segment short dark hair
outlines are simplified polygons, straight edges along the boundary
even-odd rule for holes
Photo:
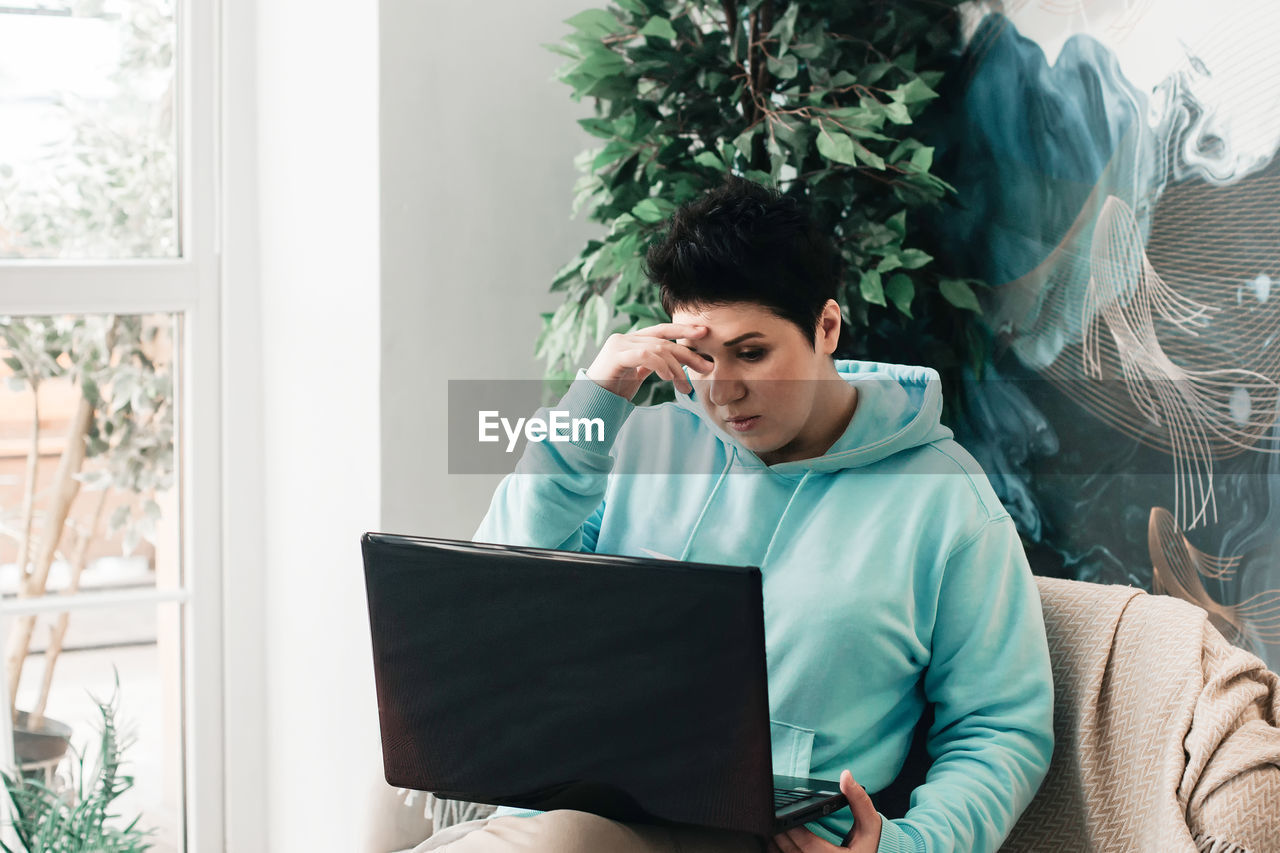
[[[669,315],[678,308],[702,308],[735,302],[756,303],[797,326],[809,341],[815,341],[818,322],[827,300],[836,298],[839,285],[838,257],[829,236],[815,226],[796,198],[731,175],[723,184],[681,206],[671,217],[666,235],[647,250],[645,267],[648,277],[659,285],[662,306]]]

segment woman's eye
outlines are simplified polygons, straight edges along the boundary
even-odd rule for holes
[[[739,357],[748,361],[758,361],[765,355],[764,351],[756,349],[757,350],[744,350],[739,353]]]

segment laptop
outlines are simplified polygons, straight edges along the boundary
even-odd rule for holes
[[[368,533],[362,542],[385,775],[391,785],[460,800],[540,810],[577,809],[624,822],[697,825],[744,831],[767,837],[848,806],[835,781],[773,775],[760,570],[754,568]]]

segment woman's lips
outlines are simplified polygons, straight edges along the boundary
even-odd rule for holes
[[[726,420],[729,427],[735,431],[740,432],[745,432],[755,428],[761,416],[751,416],[749,417]]]

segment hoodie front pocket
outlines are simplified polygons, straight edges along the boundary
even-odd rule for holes
[[[812,749],[816,731],[775,720],[770,720],[770,729],[772,753],[772,765],[775,774],[799,777],[807,777],[810,773]]]

